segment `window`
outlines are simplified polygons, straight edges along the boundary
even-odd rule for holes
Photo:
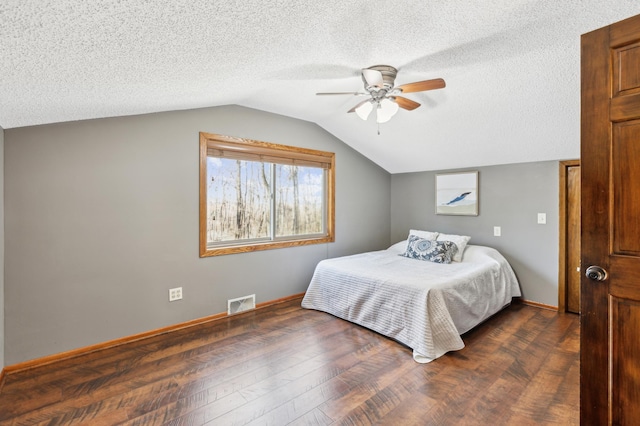
[[[284,247],[330,242],[334,241],[334,153],[307,149],[213,134],[200,133],[200,256],[204,257]]]

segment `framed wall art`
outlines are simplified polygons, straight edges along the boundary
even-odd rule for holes
[[[435,182],[436,204],[436,214],[449,215],[478,216],[478,171],[472,171],[470,172],[463,172],[436,174]]]

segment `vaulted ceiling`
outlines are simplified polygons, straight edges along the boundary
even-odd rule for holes
[[[235,104],[307,120],[322,127],[392,173],[472,167],[497,164],[577,158],[579,154],[580,34],[640,13],[638,0],[488,0],[472,2],[463,0],[410,0],[397,2],[374,0],[241,0],[229,1],[189,0],[5,0],[0,3],[0,126],[6,129],[48,123]],[[389,122],[377,125],[373,116],[366,121],[346,112],[363,99],[352,96],[316,96],[315,92],[362,91],[361,68],[384,63],[399,69],[396,85],[440,77],[448,83],[445,89],[405,95],[423,105],[412,111],[400,110]]]

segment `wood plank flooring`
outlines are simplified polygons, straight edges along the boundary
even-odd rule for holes
[[[444,425],[579,424],[579,317],[519,304],[512,305],[463,337],[466,347],[427,364],[414,363],[410,349],[370,331],[321,312],[300,309],[300,298],[246,313],[25,371],[7,375],[0,393],[0,425],[371,425]]]

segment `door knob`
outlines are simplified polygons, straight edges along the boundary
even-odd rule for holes
[[[606,270],[599,266],[597,266],[593,265],[588,267],[585,273],[586,277],[592,280],[597,281],[603,281],[607,279],[608,275]]]

